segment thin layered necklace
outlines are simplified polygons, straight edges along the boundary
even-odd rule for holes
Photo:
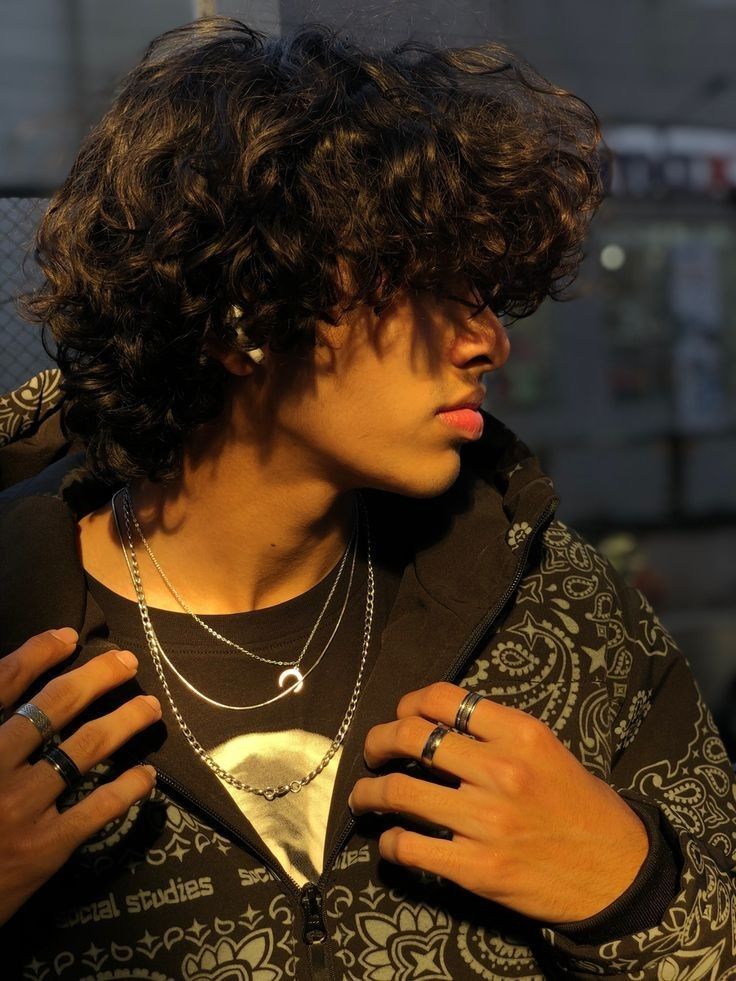
[[[260,656],[224,637],[207,624],[188,607],[170,582],[150,548],[136,519],[129,484],[112,495],[111,507],[123,553],[135,589],[143,627],[155,669],[181,731],[200,759],[223,780],[236,788],[272,800],[289,792],[297,793],[326,767],[342,743],[353,718],[360,692],[371,633],[374,597],[374,583],[368,513],[360,491],[356,491],[356,518],[352,535],[341,561],[337,576],[319,616],[298,658],[293,661],[271,660]],[[219,710],[244,711],[256,709],[303,690],[305,680],[321,661],[341,622],[347,605],[353,578],[358,539],[358,504],[362,512],[365,526],[368,578],[362,654],[356,682],[340,727],[327,752],[317,766],[304,776],[287,784],[257,788],[236,778],[217,763],[194,735],[175,702],[163,669],[162,659],[186,687],[198,698]],[[279,688],[290,675],[295,678],[294,683],[270,699],[252,705],[231,705],[212,698],[199,690],[176,667],[161,646],[151,623],[133,543],[131,523],[137,532],[158,572],[180,605],[197,623],[220,641],[259,661],[288,668],[279,675]],[[320,655],[306,672],[302,673],[300,667],[309,645],[328,607],[342,574],[351,542],[353,553],[348,587],[338,620]],[[127,549],[117,512],[117,497],[121,499],[128,543]]]

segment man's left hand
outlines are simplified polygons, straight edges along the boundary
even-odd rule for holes
[[[379,852],[384,859],[437,874],[478,895],[526,915],[553,924],[583,920],[603,910],[628,889],[646,859],[649,848],[647,830],[638,815],[614,789],[586,769],[545,723],[522,711],[484,698],[473,710],[467,735],[451,730],[436,749],[431,768],[459,780],[458,787],[448,787],[400,773],[358,779],[347,803],[355,815],[368,811],[395,812],[446,827],[452,834],[451,840],[432,837],[399,827],[388,828],[379,838]],[[452,729],[460,703],[468,690],[447,682],[438,682],[404,695],[397,706],[397,720],[372,727],[363,746],[366,764],[374,770],[393,758],[419,759],[428,736],[438,723]]]

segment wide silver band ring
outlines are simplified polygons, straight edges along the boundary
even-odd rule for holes
[[[433,764],[432,761],[436,751],[440,743],[450,730],[446,727],[442,725],[437,725],[432,731],[426,741],[421,754],[421,762],[431,768]]]
[[[462,733],[468,733],[469,722],[472,714],[479,702],[486,697],[476,692],[469,692],[463,699],[457,711],[456,717],[453,728]]]
[[[81,772],[69,755],[57,745],[46,750],[41,754],[40,759],[48,763],[55,769],[66,785],[70,789],[78,783],[82,776]]]
[[[43,743],[47,742],[54,735],[54,730],[51,722],[46,714],[32,702],[26,702],[15,710],[14,714],[27,718],[36,728],[41,736]]]

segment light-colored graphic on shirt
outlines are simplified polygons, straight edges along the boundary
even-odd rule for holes
[[[325,835],[332,794],[342,750],[341,745],[326,767],[296,794],[290,792],[270,801],[261,796],[242,790],[223,780],[222,784],[274,856],[300,886],[309,881],[316,881],[323,870]],[[211,749],[210,754],[219,765],[238,780],[259,788],[274,787],[299,779],[317,766],[329,748],[331,740],[323,735],[301,729],[241,734]]]

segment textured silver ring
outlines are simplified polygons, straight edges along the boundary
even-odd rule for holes
[[[51,765],[63,780],[67,787],[71,789],[81,778],[81,772],[75,763],[61,747],[55,746],[43,752],[40,758]]]
[[[17,709],[14,714],[22,716],[28,719],[36,728],[41,736],[44,743],[54,735],[54,729],[47,715],[32,702],[26,702]]]
[[[469,692],[463,699],[457,711],[454,728],[462,733],[468,733],[468,729],[470,718],[478,703],[486,697],[476,692]]]
[[[446,727],[442,725],[437,725],[432,731],[426,741],[421,754],[421,762],[430,767],[433,765],[432,761],[436,751],[440,743],[450,730]]]

